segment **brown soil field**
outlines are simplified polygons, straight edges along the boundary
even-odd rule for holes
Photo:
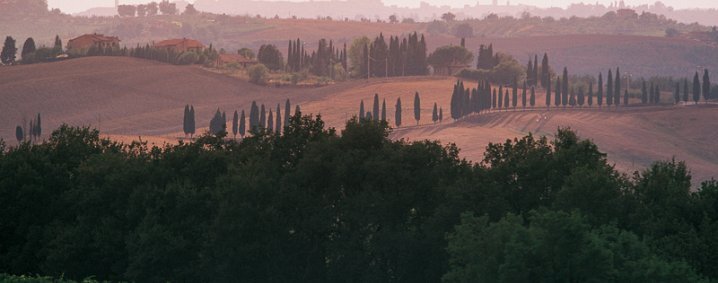
[[[320,114],[329,126],[339,128],[358,111],[360,101],[364,100],[367,112],[371,110],[374,93],[386,100],[388,121],[393,125],[395,99],[401,98],[403,106],[403,127],[393,130],[392,138],[412,140],[439,140],[443,143],[456,143],[462,150],[462,156],[473,161],[481,161],[485,147],[491,142],[498,142],[532,133],[550,136],[560,127],[571,127],[583,137],[595,141],[617,167],[625,172],[641,169],[657,160],[686,160],[698,181],[718,176],[718,130],[718,105],[697,105],[654,107],[630,107],[615,109],[545,110],[543,93],[537,94],[537,109],[524,111],[498,112],[468,117],[457,122],[450,121],[449,99],[455,78],[439,77],[417,77],[352,81],[315,89],[270,88],[257,86],[195,67],[180,67],[131,58],[96,57],[46,64],[0,68],[0,137],[14,145],[14,126],[28,121],[38,112],[42,113],[45,139],[50,131],[63,123],[98,127],[104,136],[125,142],[140,139],[158,145],[175,142],[181,137],[181,123],[184,104],[192,104],[196,107],[198,128],[207,125],[215,110],[219,108],[230,116],[235,110],[248,109],[253,100],[274,107],[288,98],[300,104],[304,113]],[[422,121],[418,126],[413,118],[413,96],[416,91],[420,91],[422,102]],[[434,102],[444,109],[444,122],[436,125],[430,122]]]

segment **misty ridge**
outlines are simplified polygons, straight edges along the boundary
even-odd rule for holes
[[[565,8],[555,7],[545,8],[502,0],[486,0],[478,1],[473,5],[466,5],[460,8],[455,8],[448,5],[435,5],[425,2],[421,2],[419,8],[414,8],[383,4],[383,0],[338,0],[305,2],[285,1],[237,0],[196,0],[193,4],[198,10],[211,13],[237,15],[258,15],[269,17],[292,18],[290,17],[305,18],[330,17],[335,19],[364,20],[383,20],[392,15],[405,19],[411,18],[416,21],[427,22],[440,19],[442,14],[450,12],[456,15],[458,20],[471,19],[481,19],[493,14],[502,17],[510,16],[518,18],[527,14],[544,18],[551,17],[556,19],[576,17],[600,17],[610,12],[614,12],[625,9],[630,9],[640,14],[645,12],[662,16],[686,24],[696,23],[709,26],[718,25],[718,9],[677,9],[657,0],[654,4],[634,5],[628,5],[621,1],[617,1],[608,5],[597,4],[574,3]],[[111,16],[116,15],[116,10],[107,8],[95,8],[76,14],[82,16]],[[176,3],[178,8],[183,8],[190,3],[183,1],[172,1]]]

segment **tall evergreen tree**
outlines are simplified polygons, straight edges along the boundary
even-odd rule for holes
[[[268,132],[273,132],[274,130],[274,118],[273,111],[270,107],[269,109],[267,125],[267,128]]]
[[[359,119],[362,120],[366,119],[365,114],[365,109],[363,100],[362,99],[360,103],[359,114]]]
[[[245,136],[246,132],[246,123],[245,112],[246,111],[242,110],[239,122],[238,131],[240,135],[243,138]]]
[[[660,87],[658,84],[655,89],[654,103],[656,104],[660,104],[661,102],[661,92]]]
[[[709,73],[707,69],[704,69],[704,71],[702,89],[704,100],[707,102],[711,97],[711,85]]]
[[[509,90],[507,89],[505,90],[504,101],[504,108],[505,110],[509,110],[509,102],[510,104],[509,97]]]
[[[696,104],[699,102],[701,94],[701,86],[699,78],[699,74],[697,71],[694,76],[693,83],[693,100],[695,103]]]
[[[301,110],[300,105],[296,105],[295,108],[295,114],[293,114],[297,117],[301,117]]]
[[[494,109],[497,109],[497,101],[499,100],[497,96],[497,90],[495,89],[493,89],[492,101],[491,105],[493,110]]]
[[[418,92],[415,93],[414,104],[414,117],[418,126],[421,116],[421,108],[420,97]]]
[[[541,68],[541,73],[542,81],[541,79],[542,87],[547,88],[547,89],[551,87],[551,79],[549,61],[547,53],[545,53],[542,61]],[[546,94],[550,93],[548,90]]]
[[[438,107],[437,103],[435,103],[433,108],[432,115],[432,120],[435,124],[439,119],[438,114]]]
[[[387,118],[386,111],[387,113],[386,105],[386,101],[387,100],[383,99],[381,113],[381,121],[387,122]]]
[[[285,112],[284,121],[284,127],[285,127],[289,126],[290,122],[291,114],[291,104],[289,99],[287,99],[285,103],[285,109],[284,114]]]
[[[402,110],[401,99],[399,98],[397,98],[397,100],[395,108],[395,123],[397,128],[400,127],[401,127],[402,121]]]
[[[533,79],[534,69],[534,65],[531,57],[529,57],[529,62],[527,68],[527,75],[526,77],[529,85],[531,85],[533,83],[534,77]]]
[[[535,53],[534,61],[533,72],[532,77],[533,75],[533,84],[530,86],[538,86],[539,84],[539,79],[540,81],[539,74],[538,61],[538,57]]]
[[[21,54],[24,60],[28,54],[31,54],[35,52],[36,51],[36,47],[34,39],[31,37],[29,38],[27,38],[23,45],[23,48]]]
[[[569,90],[569,81],[568,72],[566,67],[565,66],[563,72],[562,91],[562,104],[565,108],[568,102]]]
[[[9,36],[7,36],[4,43],[2,50],[0,53],[0,60],[3,64],[7,65],[14,64],[16,59],[17,50],[16,45],[16,40]]]
[[[683,99],[684,103],[688,103],[689,101],[689,87],[688,85],[689,83],[687,78],[684,78],[684,86]]]
[[[648,96],[650,97],[648,98],[649,104],[655,104],[655,87],[653,83],[651,83],[649,92]]]
[[[536,100],[535,91],[535,87],[531,87],[530,102],[531,109],[535,107]]]
[[[550,109],[551,103],[552,102],[551,97],[551,86],[552,84],[551,79],[549,76],[545,82],[544,87],[546,90],[545,102],[547,109]]]
[[[42,135],[42,122],[40,113],[38,113],[36,118],[35,125],[35,133],[36,137],[40,138]]]
[[[525,80],[524,82],[522,93],[521,98],[522,109],[523,107],[525,110],[527,103],[527,84]]]
[[[56,35],[54,43],[53,49],[55,53],[62,53],[63,51],[63,46],[62,41],[59,36],[60,35]]]
[[[238,133],[239,121],[239,115],[237,111],[235,110],[232,121],[232,133],[235,139]]]
[[[498,91],[498,109],[500,110],[502,109],[504,104],[503,103],[503,87],[501,84]]]
[[[679,104],[681,102],[680,89],[680,82],[676,82],[674,96],[674,104]]]
[[[618,107],[621,101],[621,80],[622,80],[620,76],[620,68],[617,68],[615,75],[615,79],[614,81],[615,85],[614,92],[614,104]]]
[[[25,137],[24,132],[22,127],[18,125],[16,128],[16,138],[18,142],[18,143],[22,143],[24,141]]]
[[[562,88],[561,77],[557,75],[557,79],[555,88],[554,103],[555,107],[557,107],[561,106],[562,94],[561,92]]]
[[[642,94],[641,101],[642,99],[642,104],[647,104],[648,102],[648,92],[647,85],[645,80],[643,80],[642,85]]]
[[[517,84],[515,81],[512,88],[512,98],[511,105],[515,110],[518,104],[518,91]]]
[[[440,123],[443,122],[443,109],[441,106],[439,109],[439,121]]]
[[[585,103],[585,95],[583,87],[579,87],[577,98],[577,104],[581,107],[583,107]]]
[[[597,103],[599,106],[599,108],[602,107],[603,103],[603,80],[602,73],[599,73],[598,83],[597,85],[598,89],[597,94]]]
[[[249,126],[250,131],[256,131],[259,126],[259,122],[260,118],[259,113],[259,109],[256,103],[256,101],[253,101],[251,105],[249,116],[249,122],[250,128]]]
[[[570,90],[569,100],[569,104],[572,108],[573,107],[577,105],[577,102],[575,90],[572,86]]]
[[[628,90],[626,87],[625,92],[623,98],[623,105],[626,106],[628,105],[629,101],[629,95]]]
[[[606,90],[606,103],[609,107],[613,104],[614,100],[613,95],[614,88],[612,70],[609,70],[608,74]]]

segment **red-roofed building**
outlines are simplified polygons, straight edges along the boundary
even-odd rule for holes
[[[85,52],[92,47],[96,48],[100,48],[104,49],[109,47],[114,48],[119,48],[120,41],[118,37],[106,36],[99,34],[86,34],[75,38],[68,41],[67,47],[68,52]]]
[[[189,51],[199,53],[203,51],[205,47],[202,43],[196,40],[184,38],[182,39],[171,39],[158,42],[153,46],[156,48],[167,49],[168,51],[172,51],[176,53],[181,53]]]
[[[219,66],[227,64],[238,64],[243,67],[245,68],[249,66],[257,64],[259,62],[256,60],[250,59],[242,55],[236,54],[219,54],[218,59],[217,57],[216,65]]]

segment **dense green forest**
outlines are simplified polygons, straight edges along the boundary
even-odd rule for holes
[[[153,147],[143,143],[121,144],[100,138],[96,130],[64,126],[54,131],[48,141],[35,145],[27,143],[12,148],[0,147],[0,274],[41,274],[73,280],[91,277],[100,280],[151,282],[600,282],[707,282],[718,277],[718,182],[712,181],[693,187],[687,165],[674,161],[660,162],[631,176],[616,172],[596,146],[568,129],[559,129],[553,140],[531,136],[488,146],[484,161],[475,164],[459,159],[459,148],[434,142],[392,141],[386,123],[351,120],[341,132],[326,128],[321,118],[295,115],[281,135],[261,131],[238,142],[218,136],[200,136],[194,143]],[[4,282],[50,282],[41,278],[1,277]]]

